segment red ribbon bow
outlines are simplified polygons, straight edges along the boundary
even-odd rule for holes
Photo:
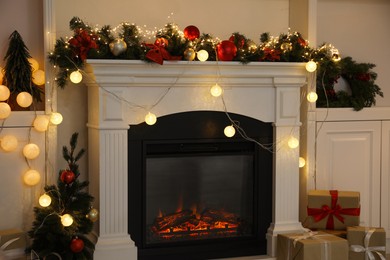
[[[327,217],[328,217],[326,227],[326,229],[330,229],[333,230],[334,228],[334,217],[336,217],[340,222],[344,223],[344,218],[342,215],[360,216],[360,207],[358,208],[345,208],[343,209],[338,203],[337,205],[338,195],[338,191],[336,190],[330,190],[331,198],[331,207],[327,206],[329,205],[324,205],[320,208],[307,208],[308,215],[313,217],[314,221],[317,222]]]
[[[181,60],[182,56],[173,56],[164,48],[167,46],[168,42],[167,40],[163,38],[159,38],[158,40],[157,38],[154,44],[146,44],[146,46],[150,49],[146,55],[146,59],[147,58],[161,65],[163,64],[163,60]]]
[[[79,56],[82,62],[83,61],[87,58],[87,57],[89,50],[93,48],[97,50],[98,46],[93,35],[89,35],[87,31],[83,30],[78,30],[76,35],[68,41],[70,45],[74,48],[75,54]]]

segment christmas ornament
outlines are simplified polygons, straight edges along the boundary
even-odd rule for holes
[[[200,32],[198,28],[196,26],[190,25],[185,28],[183,32],[185,38],[191,41],[196,39],[199,38],[200,34]]]
[[[168,40],[165,38],[161,37],[156,39],[154,44],[157,46],[166,48],[167,46],[168,48]]]
[[[195,50],[191,48],[187,48],[184,52],[184,59],[189,61],[193,61],[195,58],[196,54]]]
[[[93,222],[97,221],[99,212],[96,209],[92,208],[89,213],[88,213],[86,217]]]
[[[70,244],[70,248],[72,252],[77,253],[81,252],[84,248],[84,244],[83,240],[77,237],[73,238]]]
[[[75,175],[72,171],[68,170],[65,170],[61,172],[60,179],[63,183],[68,184],[72,183],[75,179],[76,176]]]
[[[76,30],[76,35],[68,41],[69,45],[71,46],[74,51],[74,55],[77,56],[83,61],[87,58],[89,50],[92,49],[98,49],[98,46],[96,42],[96,35],[91,34],[84,30],[78,29],[80,30]]]
[[[223,41],[217,45],[217,51],[218,59],[222,61],[232,61],[236,55],[237,51],[237,48],[233,42],[228,40],[225,40]]]
[[[126,42],[122,39],[116,39],[110,43],[109,46],[110,50],[114,56],[117,56],[123,53],[127,50],[127,46]]]
[[[236,33],[232,35],[229,39],[229,41],[233,42],[236,46],[238,49],[239,47],[239,49],[244,47],[245,43],[245,37],[243,35]]]
[[[292,50],[292,46],[291,43],[283,42],[285,43],[282,43],[280,47],[282,49],[280,50],[286,51],[290,51]]]

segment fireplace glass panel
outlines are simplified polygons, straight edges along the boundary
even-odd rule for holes
[[[253,177],[254,157],[252,153],[247,154],[228,154],[218,155],[200,154],[180,156],[168,156],[162,157],[154,156],[146,158],[146,225],[147,229],[146,244],[206,239],[253,236]]]

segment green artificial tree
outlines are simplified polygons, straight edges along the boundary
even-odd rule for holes
[[[4,69],[4,84],[9,88],[11,93],[16,95],[21,92],[27,92],[31,94],[36,101],[41,101],[41,89],[36,85],[32,81],[32,67],[28,59],[31,58],[29,51],[24,42],[20,34],[16,30],[9,36],[9,46],[4,59],[6,63]]]
[[[80,172],[77,162],[84,154],[86,150],[82,149],[76,153],[75,149],[77,144],[78,133],[74,133],[70,140],[70,151],[65,145],[63,148],[63,158],[68,162],[68,168],[59,172],[57,185],[46,185],[44,189],[46,194],[50,197],[52,203],[45,203],[40,200],[40,206],[34,207],[35,218],[32,228],[28,233],[32,240],[31,250],[42,259],[57,259],[58,254],[63,259],[92,259],[94,245],[86,236],[92,231],[93,223],[97,218],[97,211],[92,206],[93,197],[85,190],[89,185],[88,181],[79,181]]]

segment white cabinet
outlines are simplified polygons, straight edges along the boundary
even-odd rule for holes
[[[390,108],[366,108],[358,112],[348,109],[340,109],[332,108],[328,110],[322,109],[316,109],[315,128],[316,132],[315,145],[315,168],[312,172],[313,182],[308,185],[308,189],[332,189],[354,191],[359,191],[361,198],[361,225],[367,226],[382,227],[386,229],[388,240],[390,239],[390,193],[388,189],[390,183]]]

